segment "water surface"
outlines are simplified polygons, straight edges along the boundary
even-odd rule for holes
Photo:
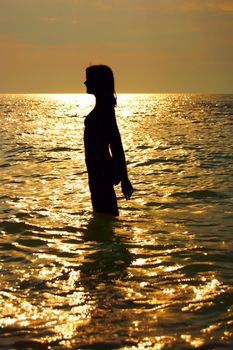
[[[233,274],[233,246],[232,242],[233,226],[232,196],[233,192],[233,95],[152,94],[148,95],[118,95],[117,118],[125,149],[129,172],[135,191],[131,201],[124,200],[119,187],[117,193],[119,199],[120,217],[115,219],[105,215],[93,215],[89,195],[83,148],[83,120],[93,105],[93,99],[87,95],[0,95],[0,172],[0,227],[1,231],[0,248],[1,281],[0,302],[0,350],[27,349],[188,349],[233,349]]]

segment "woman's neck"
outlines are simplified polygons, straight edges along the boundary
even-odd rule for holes
[[[97,109],[101,108],[105,108],[104,107],[106,103],[104,102],[106,102],[104,98],[101,96],[95,96],[96,98],[96,102],[95,106]]]
[[[98,109],[106,109],[112,108],[114,109],[113,99],[114,99],[112,95],[100,94],[96,95],[95,94],[96,101],[96,105],[94,106]]]

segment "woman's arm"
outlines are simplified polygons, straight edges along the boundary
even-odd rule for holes
[[[110,148],[113,159],[114,167],[114,173],[115,178],[114,180],[115,184],[121,183],[122,192],[127,200],[130,199],[131,196],[133,192],[133,188],[129,179],[128,178],[127,168],[126,163],[124,151],[118,127],[116,121],[115,117],[112,121],[111,130]]]

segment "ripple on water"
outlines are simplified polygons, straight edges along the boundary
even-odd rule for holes
[[[210,197],[217,198],[225,198],[229,197],[225,194],[220,192],[208,190],[193,190],[195,191],[181,192],[176,192],[172,194],[172,196],[177,197],[183,197],[200,198]]]
[[[83,149],[83,117],[92,106],[82,95],[67,96],[23,96],[0,97],[0,109],[5,110],[0,126],[2,138],[1,161],[0,215],[1,241],[0,251],[1,277],[0,306],[0,348],[6,350],[52,349],[57,350],[80,349],[224,349],[231,350],[233,341],[232,276],[233,248],[232,243],[232,116],[225,114],[232,110],[232,96],[174,95],[120,95],[118,102],[118,122],[126,152],[129,171],[135,190],[132,201],[124,202],[119,188],[115,188],[119,199],[120,217],[113,220],[105,216],[92,216]]]

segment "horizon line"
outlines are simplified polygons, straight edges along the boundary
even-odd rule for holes
[[[185,92],[117,92],[116,95],[125,94],[130,94],[141,95],[145,94],[149,95],[149,94],[153,95],[160,94],[207,94],[211,95],[211,94],[215,95],[219,94],[219,95],[223,94],[224,95],[229,95],[233,94],[233,90],[232,92],[194,92],[189,91]],[[90,95],[85,92],[1,92],[0,90],[0,95],[82,95]]]

